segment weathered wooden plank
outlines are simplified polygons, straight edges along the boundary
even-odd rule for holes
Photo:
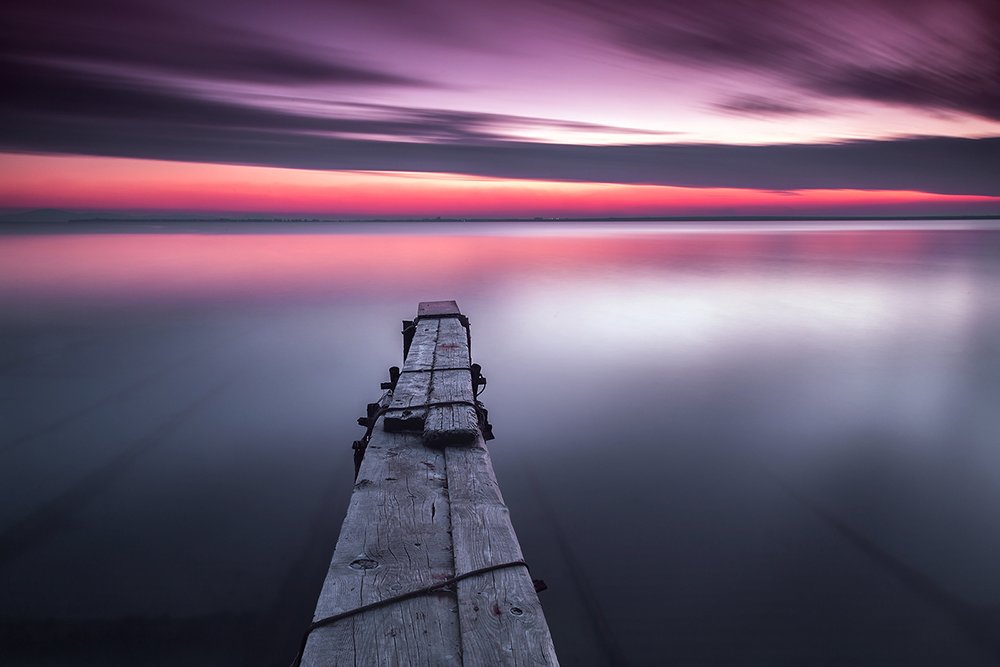
[[[478,416],[472,404],[474,400],[470,371],[434,371],[429,400],[430,404],[439,403],[461,402],[457,404],[436,406],[429,408],[423,428],[424,442],[430,446],[441,446],[473,443],[480,434]]]
[[[461,315],[460,311],[456,301],[452,300],[440,301],[420,302],[418,305],[418,317],[429,317],[445,315]]]
[[[444,318],[439,320],[439,329],[434,359],[434,369],[451,368],[468,368],[471,364],[467,330],[458,318]]]
[[[432,408],[428,411],[423,428],[424,443],[430,447],[459,446],[471,443],[479,436],[478,415],[473,407],[466,405],[454,405]]]
[[[427,413],[423,430],[425,443],[434,447],[472,443],[479,435],[479,425],[478,416],[473,406],[474,398],[470,370],[436,370],[444,369],[469,368],[471,363],[467,330],[457,317],[440,318],[434,360],[434,370],[428,403],[445,403],[460,402],[456,404],[431,407]]]
[[[393,398],[385,415],[384,426],[385,430],[392,432],[403,431],[421,431],[424,426],[427,410],[425,406],[429,401],[431,386],[431,372],[419,372],[417,373],[403,373],[398,380],[396,389],[393,393]]]
[[[557,659],[547,624],[529,574],[525,568],[505,568],[459,582],[457,588],[463,660],[465,665],[558,665]],[[495,477],[488,451],[481,437],[473,446],[445,448],[456,572],[466,572],[491,565],[521,560],[523,556]]]
[[[404,360],[403,371],[429,370],[433,369],[438,332],[441,320],[437,319],[428,319],[416,321],[414,336],[410,346],[409,352]]]
[[[387,433],[377,427],[368,446],[329,570],[315,611],[314,620],[424,587],[452,577],[454,572],[444,453],[423,447],[420,435]],[[452,593],[442,592],[397,603],[314,630],[308,640],[301,664],[316,667],[335,665],[462,665],[455,599]]]
[[[426,419],[427,409],[423,407],[415,408],[411,406],[425,406],[429,401],[431,381],[430,372],[434,365],[440,319],[429,319],[416,321],[414,335],[397,384],[384,424],[385,428],[392,432],[405,430],[412,431],[422,431]]]
[[[447,304],[437,309],[439,318],[417,321],[413,340],[384,423],[386,429],[394,432],[404,430],[423,430],[425,442],[432,446],[469,443],[475,440],[479,432],[478,415],[471,404],[474,400],[470,371],[431,369],[463,369],[471,366],[467,331],[459,318],[442,315],[445,311],[459,313],[455,302],[441,302]],[[427,404],[455,402],[466,403],[425,408]],[[423,303],[421,313],[436,309],[425,308]]]

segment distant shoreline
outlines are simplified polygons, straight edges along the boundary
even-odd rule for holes
[[[458,217],[408,218],[336,218],[314,217],[112,217],[71,218],[64,221],[47,221],[17,220],[15,216],[9,216],[0,223],[32,224],[127,223],[188,223],[197,222],[220,223],[319,223],[323,224],[354,223],[540,223],[581,222],[757,222],[910,221],[957,220],[1000,220],[1000,213],[991,215],[849,216],[768,216],[764,215],[744,216],[656,216],[622,217],[492,217],[462,218]]]

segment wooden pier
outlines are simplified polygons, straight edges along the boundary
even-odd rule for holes
[[[364,451],[348,510],[300,657],[302,665],[313,667],[342,665],[558,665],[546,621],[503,500],[484,441],[485,420],[475,397],[482,381],[478,366],[471,364],[469,324],[454,301],[420,303],[416,320],[404,323],[404,366],[394,371],[381,402],[369,406],[367,435],[355,448]]]

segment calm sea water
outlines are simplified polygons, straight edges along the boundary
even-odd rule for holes
[[[472,321],[474,355],[491,382],[484,396],[498,437],[489,447],[532,573],[551,586],[541,597],[561,659],[565,665],[987,665],[1000,657],[1000,227],[926,223],[892,225],[514,225],[229,226],[6,228],[0,238],[0,659],[5,664],[279,665],[287,663],[310,616],[351,493],[354,423],[400,356],[399,321],[413,315],[419,300],[456,299]]]

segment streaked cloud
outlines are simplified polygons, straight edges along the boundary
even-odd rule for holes
[[[254,1],[95,0],[84,5],[66,0],[16,0],[0,30],[3,95],[0,106],[0,149],[16,152],[76,154],[310,169],[404,171],[583,182],[797,190],[808,188],[890,189],[989,196],[1000,195],[1000,101],[1000,11],[985,0],[874,0],[842,3],[773,1],[520,0],[500,8],[492,3],[394,0],[364,3],[290,0],[280,6]]]
[[[821,113],[813,106],[795,101],[789,101],[761,96],[751,95],[743,95],[728,98],[715,104],[714,108],[724,112],[739,115],[744,115],[765,117],[788,116],[814,114]]]
[[[947,137],[904,138],[895,140],[753,146],[716,144],[575,145],[517,141],[480,131],[498,121],[493,115],[453,117],[428,111],[418,118],[408,117],[378,121],[330,118],[170,95],[166,90],[111,90],[53,76],[50,94],[21,99],[20,107],[0,113],[0,122],[9,133],[0,146],[9,151],[66,153],[313,169],[436,172],[525,179],[786,190],[809,188],[844,188],[866,190],[913,190],[949,194],[1000,195],[1000,138],[978,140]],[[350,138],[344,135],[358,133],[406,136],[406,141]],[[433,141],[413,141],[413,135],[443,134]],[[60,103],[72,102],[74,114],[60,113]]]
[[[606,27],[607,37],[626,49],[647,58],[699,69],[726,69],[771,77],[776,82],[813,94],[962,112],[1000,121],[1000,5],[990,0],[875,0],[835,3],[780,0],[703,0],[693,3],[682,0],[641,1],[587,0],[563,5],[569,12],[581,7]]]
[[[276,40],[265,24],[258,30],[246,29],[236,22],[178,4],[120,0],[99,0],[83,3],[60,0],[42,0],[20,3],[5,18],[1,53],[7,67],[44,64],[70,71],[117,73],[121,76],[171,80],[234,81],[289,85],[315,83],[349,85],[424,85],[421,81],[363,64],[333,47],[320,53],[288,40]]]

